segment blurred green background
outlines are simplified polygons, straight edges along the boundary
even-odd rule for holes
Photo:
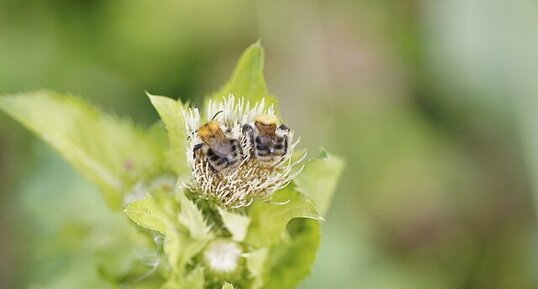
[[[266,76],[270,91],[279,96],[286,121],[301,136],[303,145],[315,150],[320,144],[347,159],[347,168],[324,227],[323,245],[311,276],[300,287],[304,289],[345,288],[484,288],[538,288],[538,236],[534,209],[538,195],[538,62],[538,3],[530,0],[399,0],[295,1],[141,0],[0,0],[0,94],[44,88],[81,95],[107,110],[149,127],[158,118],[143,91],[199,102],[203,96],[217,89],[227,78],[238,56],[249,44],[260,38],[266,49]],[[93,270],[90,255],[75,248],[81,237],[96,248],[119,236],[101,236],[102,219],[114,226],[97,189],[78,176],[57,154],[4,114],[0,114],[0,288],[24,288],[64,270]],[[77,274],[65,274],[55,285],[68,284]]]

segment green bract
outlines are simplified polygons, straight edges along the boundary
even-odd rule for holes
[[[155,255],[151,265],[144,264],[142,258],[136,258],[126,274],[132,278],[123,278],[110,271],[97,275],[113,287],[146,288],[164,288],[168,289],[241,288],[249,289],[264,288],[284,289],[293,288],[309,273],[320,243],[320,223],[328,208],[343,166],[342,160],[323,151],[316,157],[305,162],[303,170],[286,186],[273,193],[270,201],[257,200],[249,206],[231,210],[207,199],[200,198],[181,184],[190,178],[191,170],[186,160],[187,146],[184,110],[188,108],[178,100],[148,94],[150,100],[160,116],[168,136],[168,143],[159,125],[144,130],[131,123],[106,114],[78,98],[46,91],[0,97],[0,108],[34,132],[53,147],[81,173],[99,186],[112,209],[121,208],[133,223],[123,225],[139,227],[138,238],[130,238],[130,244],[139,239],[137,244]],[[230,95],[243,98],[253,104],[262,100],[276,106],[276,99],[268,93],[263,75],[264,50],[258,42],[247,49],[240,59],[229,82],[219,91],[210,95],[207,99],[220,100]],[[58,285],[50,288],[63,288]]]

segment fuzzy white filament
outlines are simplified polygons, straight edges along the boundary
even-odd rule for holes
[[[209,266],[210,270],[214,272],[223,273],[229,273],[234,271],[238,268],[239,264],[239,260],[242,254],[242,250],[239,245],[234,242],[223,240],[217,240],[212,242],[211,242],[205,250],[204,255],[206,262]]]
[[[244,157],[238,166],[217,172],[212,168],[205,158],[195,158],[193,152],[194,146],[203,142],[196,134],[203,122],[198,109],[194,108],[183,111],[187,133],[190,139],[186,154],[192,170],[192,180],[184,184],[187,189],[200,194],[205,198],[215,200],[225,207],[232,208],[249,206],[255,199],[264,200],[269,200],[274,192],[286,186],[302,169],[301,163],[306,155],[301,156],[296,160],[292,160],[293,151],[298,142],[293,142],[293,134],[291,130],[288,136],[289,147],[285,155],[275,164],[269,166],[250,155],[251,145],[248,137],[242,133],[242,126],[246,124],[252,125],[256,117],[263,114],[275,117],[273,106],[266,107],[264,100],[252,105],[242,98],[236,99],[233,95],[220,102],[210,101],[205,116],[206,121],[210,120],[215,116],[215,120],[219,122],[227,137],[238,140],[239,145],[244,153]]]

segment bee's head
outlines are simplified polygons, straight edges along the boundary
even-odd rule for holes
[[[221,128],[220,129],[220,124],[216,121],[211,121],[200,127],[197,131],[197,135],[206,143],[211,143],[220,138],[224,137],[224,135]]]
[[[278,121],[276,117],[275,116],[262,114],[263,115],[258,115],[255,119],[255,125],[258,129],[260,132],[268,134],[274,134],[275,133]]]
[[[224,139],[226,138],[220,126],[219,122],[215,120],[216,116],[224,111],[219,111],[213,116],[211,120],[201,127],[196,131],[197,135],[207,144],[211,144],[220,139]]]

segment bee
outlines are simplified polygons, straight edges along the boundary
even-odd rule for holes
[[[246,124],[242,127],[243,132],[249,139],[251,146],[251,152],[254,157],[266,166],[276,165],[284,159],[288,152],[290,139],[291,139],[291,130],[286,125],[282,124],[277,127],[278,121],[276,117],[267,115],[260,115],[255,118],[254,125]]]
[[[237,139],[230,138],[225,134],[220,125],[219,122],[214,120],[220,111],[213,116],[212,120],[207,123],[198,129],[196,132],[202,143],[196,144],[193,148],[193,158],[202,158],[207,161],[211,170],[216,173],[226,169],[235,167],[239,165],[244,156],[240,145]]]

